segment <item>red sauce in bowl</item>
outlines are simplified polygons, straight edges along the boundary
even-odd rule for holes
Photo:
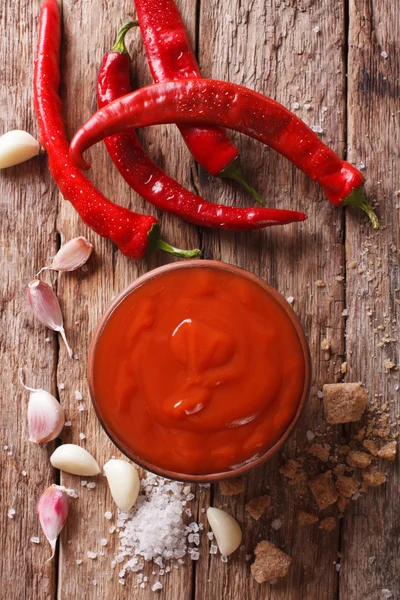
[[[259,284],[255,279],[219,268],[193,266],[168,270],[148,279],[123,297],[111,312],[98,333],[92,358],[91,387],[97,409],[107,430],[116,443],[155,468],[191,475],[220,473],[231,470],[263,453],[280,439],[294,418],[305,387],[305,349],[299,337],[299,327],[285,301]]]

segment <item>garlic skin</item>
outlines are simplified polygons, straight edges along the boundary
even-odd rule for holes
[[[69,503],[68,496],[59,485],[52,484],[42,495],[37,505],[37,511],[40,523],[44,533],[50,544],[52,551],[51,557],[46,561],[49,562],[54,557],[57,539],[59,534],[63,528],[68,516]]]
[[[21,383],[26,390],[30,392],[27,415],[29,434],[29,441],[42,445],[57,438],[64,426],[65,420],[64,411],[57,399],[48,392],[42,389],[37,389],[31,388],[25,385],[21,377]]]
[[[31,135],[27,132],[22,130],[13,130],[6,133],[0,137],[0,169],[2,169],[10,167],[26,161],[39,154],[40,147],[38,141]]]
[[[218,547],[222,555],[227,556],[231,554],[240,546],[242,539],[242,533],[239,525],[237,522],[232,516],[218,508],[211,507],[207,509],[207,518],[213,533],[216,539]]]
[[[70,358],[72,358],[72,350],[67,341],[65,331],[63,325],[63,319],[58,299],[53,289],[45,282],[35,279],[29,283],[26,289],[28,302],[34,314],[43,324],[51,329],[60,333],[65,344]]]
[[[53,467],[68,473],[77,475],[92,476],[96,475],[100,473],[100,469],[96,461],[90,453],[80,446],[73,444],[63,444],[56,449],[50,457],[50,461]]]
[[[132,508],[138,496],[140,488],[140,480],[137,471],[134,466],[126,461],[117,459],[111,459],[104,465],[103,469],[109,485],[110,491],[114,501],[120,510],[127,512]]]
[[[93,250],[93,247],[84,236],[80,236],[70,240],[63,245],[61,247],[54,257],[50,266],[43,267],[36,275],[36,277],[45,270],[54,270],[63,272],[76,270],[84,265],[89,258]]]

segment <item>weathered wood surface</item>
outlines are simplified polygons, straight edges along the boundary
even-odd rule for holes
[[[197,489],[195,515],[204,520],[200,509],[209,505],[228,507],[244,527],[246,550],[225,565],[216,556],[209,557],[207,540],[202,541],[201,560],[171,573],[158,597],[207,600],[287,599],[294,600],[378,600],[384,587],[400,598],[398,531],[400,526],[398,461],[390,470],[389,483],[353,505],[339,530],[325,535],[316,527],[299,530],[294,523],[298,500],[278,471],[283,455],[291,456],[306,443],[305,431],[323,424],[318,392],[324,383],[340,380],[339,367],[345,357],[349,365],[348,381],[363,380],[370,392],[390,401],[393,418],[399,413],[398,371],[386,375],[383,362],[387,357],[398,363],[397,344],[381,349],[374,328],[385,322],[387,335],[397,338],[398,286],[399,210],[399,126],[399,6],[387,0],[341,2],[258,0],[248,2],[180,0],[179,4],[205,75],[241,83],[270,95],[289,107],[299,102],[299,115],[309,124],[322,125],[324,140],[355,163],[365,162],[369,196],[377,198],[384,227],[375,235],[359,212],[344,215],[325,200],[319,188],[276,154],[247,139],[238,137],[244,171],[272,205],[302,209],[310,215],[306,224],[250,234],[219,233],[191,226],[151,208],[135,195],[118,176],[101,145],[91,153],[94,181],[110,199],[158,215],[166,238],[183,247],[203,246],[205,258],[219,259],[242,266],[266,279],[284,295],[295,297],[294,307],[309,335],[313,362],[313,386],[300,426],[281,454],[247,477],[245,495],[226,500],[217,489]],[[104,519],[105,510],[115,510],[103,478],[96,478],[96,489],[80,488],[78,478],[62,474],[60,482],[77,490],[80,498],[71,502],[71,516],[62,535],[58,563],[44,564],[49,552],[35,514],[35,504],[43,489],[61,476],[49,467],[48,457],[53,448],[37,448],[27,442],[26,409],[27,396],[18,385],[18,369],[24,367],[28,384],[56,391],[69,416],[76,414],[75,391],[81,391],[86,410],[75,416],[71,428],[64,430],[63,441],[84,445],[102,463],[117,452],[99,426],[90,403],[86,381],[87,350],[95,324],[113,296],[139,275],[171,259],[158,253],[137,264],[128,261],[108,243],[86,230],[50,180],[44,155],[0,174],[3,288],[0,329],[2,366],[1,409],[1,596],[8,599],[151,598],[154,592],[138,589],[132,576],[123,588],[110,565],[117,539],[108,533],[110,522]],[[116,28],[134,13],[132,1],[63,0],[62,95],[69,135],[95,110],[94,84],[101,55],[111,46]],[[39,5],[37,0],[2,1],[0,19],[2,29],[0,108],[1,133],[16,127],[37,132],[32,105],[32,50],[36,45]],[[34,322],[25,304],[24,286],[55,251],[60,240],[84,233],[96,246],[87,272],[45,276],[58,290],[71,343],[78,358],[71,362],[56,337]],[[236,186],[212,180],[196,169],[175,127],[152,128],[140,134],[151,155],[175,178],[213,200],[247,206],[250,200]],[[255,584],[244,556],[264,536],[294,557],[288,577],[273,586]],[[273,497],[274,509],[255,526],[244,513],[245,501],[264,492]],[[128,37],[139,86],[150,81],[138,31]],[[104,557],[88,560],[86,551],[100,551],[102,537],[109,539]],[[324,336],[331,341],[333,350],[329,361],[319,347]],[[271,529],[271,519],[280,516],[284,524],[278,532]],[[340,573],[334,569],[338,551],[342,553]],[[34,535],[42,537],[40,546],[29,542]],[[9,507],[17,510],[13,520],[6,517]],[[351,260],[368,271],[348,268]],[[346,321],[340,314],[347,306],[350,315]],[[324,280],[326,288],[316,288],[315,281]]]

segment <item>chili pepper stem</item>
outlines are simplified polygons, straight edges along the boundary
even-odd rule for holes
[[[160,233],[159,224],[154,224],[148,234],[149,241],[148,242],[148,250],[158,249],[162,250],[171,254],[179,258],[186,259],[194,258],[201,255],[201,249],[184,250],[174,247],[166,242],[161,238]]]
[[[113,47],[111,48],[110,52],[117,52],[121,54],[128,54],[128,51],[125,45],[125,36],[128,30],[139,25],[138,21],[131,21],[126,24],[122,27],[121,27],[116,36],[115,42]]]
[[[266,202],[260,195],[246,180],[243,174],[241,169],[237,157],[232,162],[219,173],[219,176],[223,178],[228,178],[234,180],[242,185],[253,197],[261,206],[265,206]]]
[[[372,208],[368,203],[365,197],[363,187],[359,187],[354,189],[348,197],[341,201],[341,206],[346,206],[348,205],[357,207],[364,211],[368,216],[375,230],[379,228],[379,223],[378,218]]]

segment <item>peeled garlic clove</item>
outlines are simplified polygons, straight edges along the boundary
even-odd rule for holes
[[[60,333],[66,346],[70,359],[72,356],[72,350],[67,341],[65,331],[63,325],[63,319],[58,299],[53,289],[45,282],[35,279],[28,284],[27,289],[27,298],[33,313],[43,324],[51,329]]]
[[[40,147],[38,142],[28,132],[21,130],[13,130],[6,133],[0,137],[0,169],[11,167],[27,160],[39,154]]]
[[[58,486],[53,484],[45,491],[39,500],[37,507],[38,514],[40,523],[44,533],[50,544],[52,550],[52,554],[50,560],[54,557],[57,539],[59,534],[64,526],[68,516],[68,509],[69,503],[67,494]]]
[[[214,533],[218,547],[222,555],[227,556],[231,554],[240,546],[242,538],[242,533],[239,525],[235,519],[232,516],[218,508],[211,507],[207,509],[207,518],[213,533]]]
[[[50,459],[52,466],[56,468],[71,474],[89,476],[93,476],[100,473],[100,469],[96,461],[88,451],[78,445],[72,444],[63,444],[56,449],[51,456]]]
[[[29,436],[29,440],[33,442],[41,445],[53,440],[59,435],[64,425],[65,419],[63,409],[57,399],[48,392],[44,390],[31,388],[25,385],[21,377],[21,382],[24,388],[30,392],[27,415],[28,419]]]
[[[126,461],[117,459],[110,459],[104,466],[104,473],[107,478],[112,497],[119,509],[126,512],[130,510],[136,501],[139,493],[140,485],[140,480],[137,471],[134,466]]]
[[[73,271],[79,268],[85,264],[91,255],[93,248],[92,244],[89,243],[85,237],[79,236],[68,241],[61,247],[53,259],[52,263],[49,267],[44,267],[37,273],[37,277],[43,270]]]

